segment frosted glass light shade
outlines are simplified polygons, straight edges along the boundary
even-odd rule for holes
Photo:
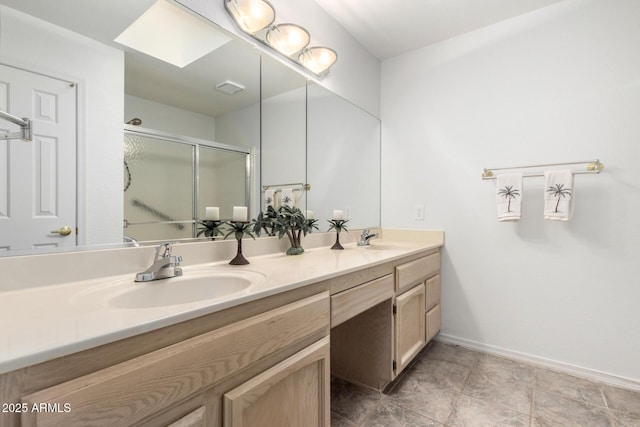
[[[225,6],[236,22],[240,26],[242,30],[250,34],[254,34],[267,27],[273,23],[275,19],[275,11],[272,5],[267,0],[225,0]]]
[[[184,67],[228,42],[232,39],[216,29],[216,28],[184,10],[182,7],[166,0],[159,0],[117,37],[114,41],[179,67]]]
[[[332,49],[325,47],[311,47],[303,50],[298,57],[298,62],[311,71],[319,75],[327,71],[337,60],[337,53]]]
[[[303,28],[294,24],[281,24],[270,28],[266,35],[266,40],[269,45],[281,53],[287,56],[290,56],[299,52],[309,44],[310,40],[310,34]]]

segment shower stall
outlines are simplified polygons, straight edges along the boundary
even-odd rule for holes
[[[231,219],[233,206],[248,206],[251,212],[252,150],[245,147],[239,147],[142,128],[134,123],[125,125],[124,143],[124,236],[139,241],[172,240],[195,238],[198,230],[198,221],[205,220],[205,207],[210,206],[219,206],[221,219]]]

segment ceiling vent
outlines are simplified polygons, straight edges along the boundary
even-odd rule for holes
[[[246,88],[239,84],[229,80],[224,81],[215,85],[215,89],[219,91],[229,95],[233,95],[244,90]]]

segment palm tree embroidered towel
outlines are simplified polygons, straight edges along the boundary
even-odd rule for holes
[[[294,191],[290,188],[283,188],[281,192],[281,201],[282,205],[287,205],[291,207],[295,207]]]
[[[573,173],[569,170],[556,170],[554,171],[547,171],[544,173],[545,183],[545,191],[544,218],[547,220],[567,221],[572,217],[574,205],[574,196]]]
[[[515,221],[520,220],[521,216],[522,184],[522,173],[514,173],[510,174],[499,174],[497,177],[497,197],[498,221]]]
[[[272,189],[266,189],[264,193],[265,210],[268,206],[276,207],[275,206],[275,191]]]

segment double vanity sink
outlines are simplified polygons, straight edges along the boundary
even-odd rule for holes
[[[282,251],[249,257],[251,264],[244,266],[228,266],[228,260],[190,264],[191,259],[198,262],[197,255],[190,253],[199,243],[175,245],[174,252],[184,258],[183,276],[146,282],[135,282],[135,273],[149,262],[149,248],[135,248],[113,251],[114,261],[109,263],[117,269],[120,260],[123,264],[135,258],[141,249],[147,249],[147,255],[141,256],[141,264],[128,273],[94,278],[80,278],[44,286],[41,278],[31,280],[34,284],[23,289],[0,290],[0,350],[0,374],[5,372],[191,319],[338,276],[442,245],[441,240],[416,242],[397,240],[376,239],[368,246],[357,246],[355,242],[345,244],[343,252],[329,249],[334,237],[332,233],[328,235],[319,247],[307,249],[302,256],[285,256]],[[12,262],[8,269],[15,272],[25,284],[29,282],[28,271],[47,271],[53,279],[58,279],[73,264],[104,265],[104,250],[95,253],[58,254],[46,256],[34,256],[33,266],[15,267],[22,258],[0,259],[0,262]],[[312,238],[319,239],[321,235],[309,235],[304,245],[311,245]],[[225,240],[219,244],[236,243]],[[133,251],[123,255],[122,251]]]
[[[242,266],[228,265],[235,242],[209,242],[175,245],[174,252],[183,257],[181,276],[137,283],[135,273],[148,267],[151,248],[133,248],[114,252],[111,268],[118,274],[89,278],[71,270],[70,280],[50,274],[58,283],[45,284],[32,277],[33,286],[0,289],[0,382],[9,386],[0,389],[0,400],[11,402],[67,402],[74,410],[64,414],[11,414],[3,425],[102,425],[104,417],[121,420],[117,424],[233,426],[236,419],[274,417],[276,425],[292,414],[272,411],[292,394],[304,410],[295,414],[300,425],[329,425],[329,373],[378,389],[393,381],[440,328],[440,255],[443,233],[434,232],[416,240],[416,232],[397,232],[362,247],[354,242],[343,244],[345,250],[329,250],[336,235],[327,232],[307,236],[303,256],[285,256],[281,241],[262,239],[254,243],[273,250],[256,253],[249,244],[245,253],[251,264]],[[106,254],[77,254],[47,257],[7,266],[55,273],[62,260],[101,269]],[[122,402],[135,402],[136,411],[123,411]]]

